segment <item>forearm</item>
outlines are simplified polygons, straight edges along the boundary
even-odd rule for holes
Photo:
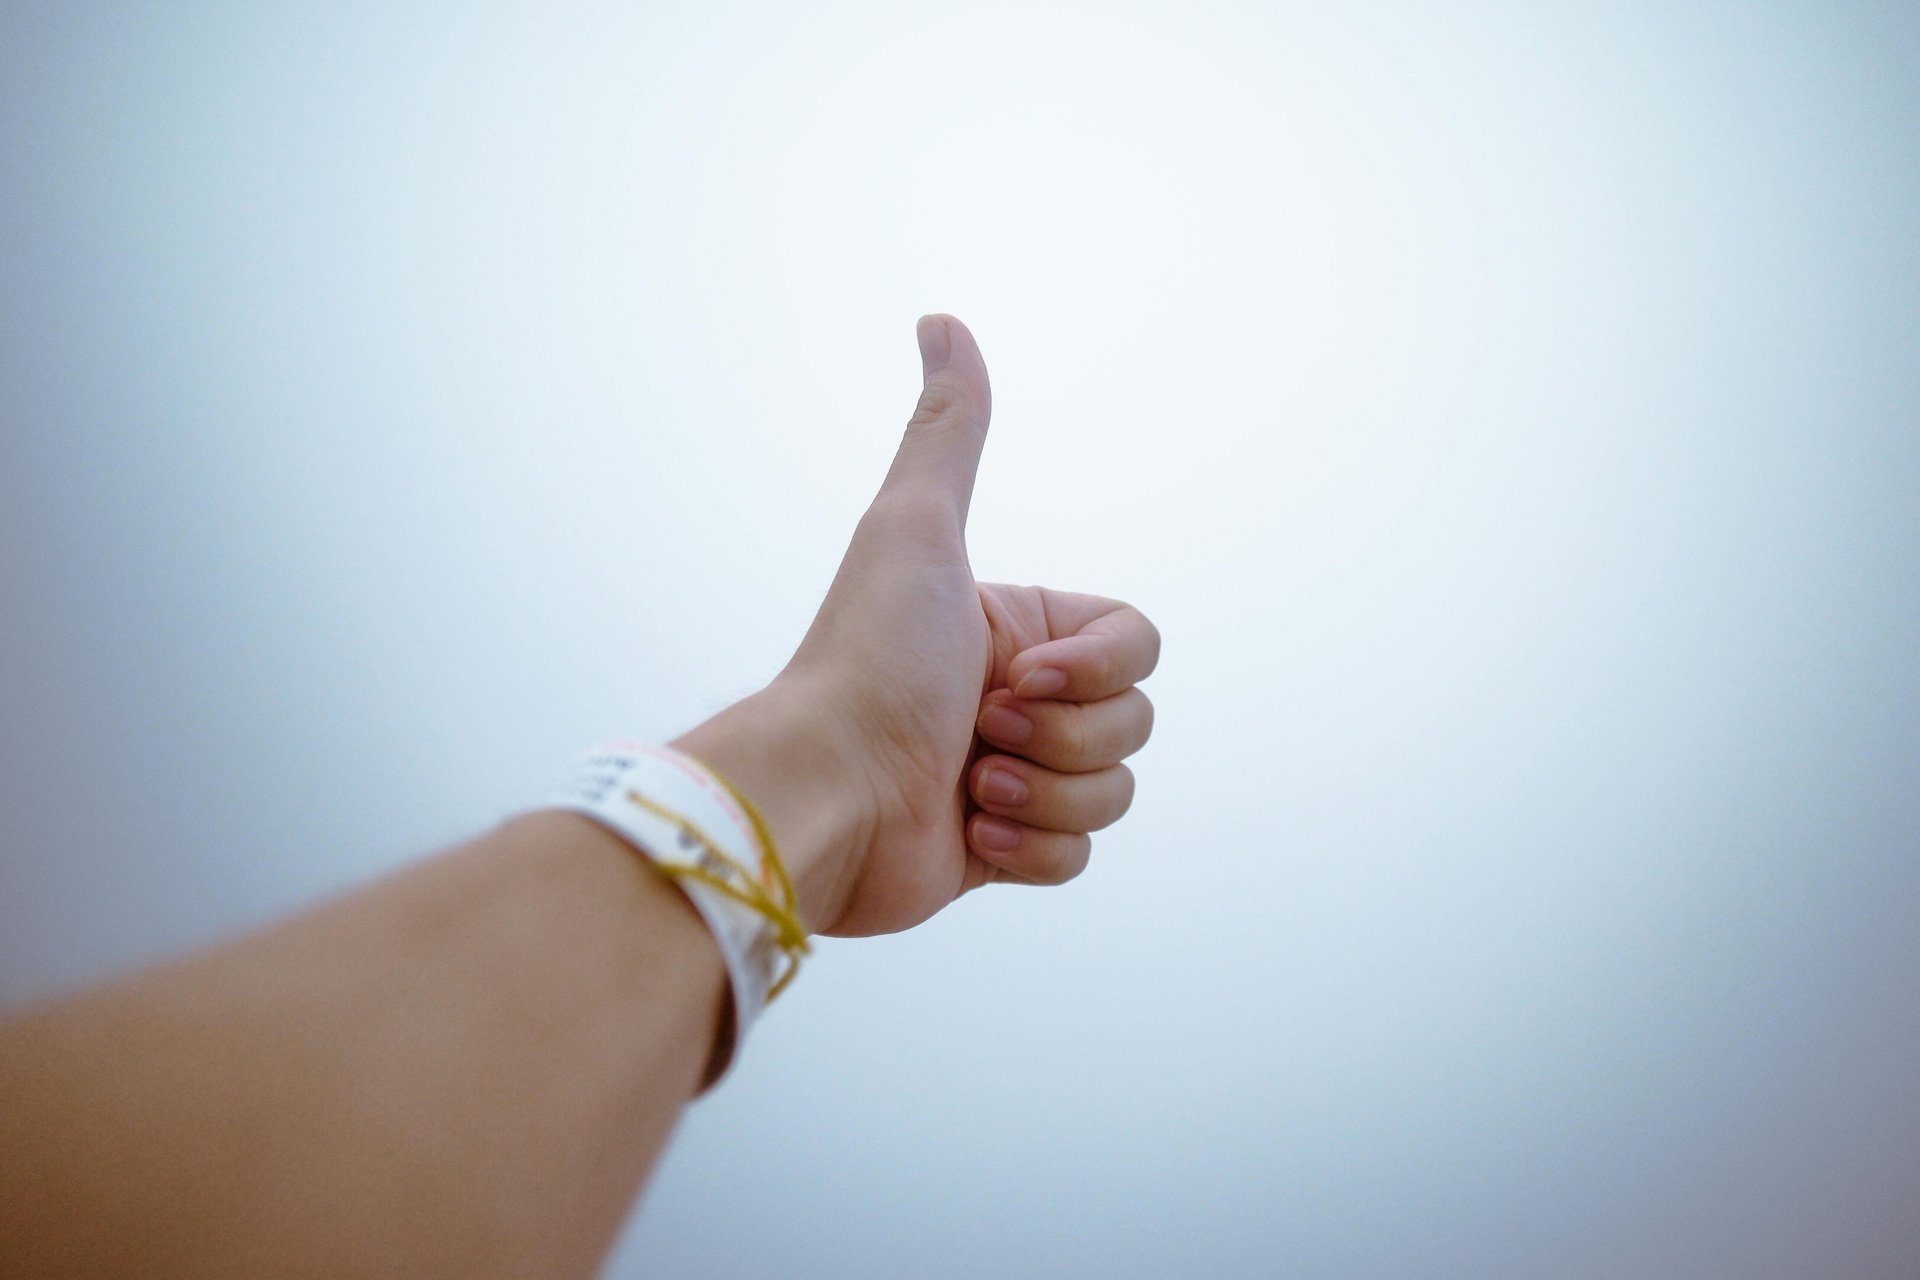
[[[584,816],[552,809],[523,816],[478,839],[282,925],[14,1019],[0,1029],[0,1273],[185,1275],[346,1274],[581,1276],[594,1272],[708,1061],[728,993],[719,949],[683,893],[619,838]],[[845,852],[858,840],[860,810],[823,710],[789,683],[735,704],[675,743],[719,771],[761,806],[800,888],[803,919],[830,919],[846,892]]]
[[[706,1062],[725,990],[720,956],[684,897],[618,840],[581,816],[543,811],[275,929],[13,1020],[0,1038],[0,1272],[43,1275],[591,1275]]]

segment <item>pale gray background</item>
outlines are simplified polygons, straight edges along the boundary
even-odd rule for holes
[[[728,1088],[692,1111],[612,1268],[618,1276],[1900,1277],[1920,1267],[1920,9],[1809,0],[1798,4],[1049,4],[6,5],[0,28],[0,998],[17,1002],[273,915],[480,827],[542,792],[577,748],[610,734],[665,737],[777,671],[811,613],[914,399],[913,317],[950,309],[975,326],[995,378],[998,413],[973,512],[978,572],[1132,598],[1167,636],[1137,807],[1071,889],[982,892],[910,936],[832,945],[762,1027]]]

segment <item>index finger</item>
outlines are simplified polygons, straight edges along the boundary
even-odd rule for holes
[[[1008,686],[1020,697],[1090,702],[1119,694],[1150,675],[1157,664],[1160,647],[1159,631],[1139,610],[1119,602],[1107,601],[1111,608],[1092,617],[1071,634],[1028,648],[1014,658],[1008,668]]]

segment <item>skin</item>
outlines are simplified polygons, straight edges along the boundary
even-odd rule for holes
[[[717,947],[680,891],[607,831],[577,814],[544,810],[257,934],[10,1018],[0,1039],[0,1274],[190,1276],[586,1276],[596,1272],[696,1083],[721,1022],[726,980]],[[1147,741],[1153,709],[1137,686],[1157,661],[1158,633],[1135,609],[1100,597],[974,582],[965,549],[966,514],[991,409],[987,370],[970,333],[952,317],[926,316],[918,327],[926,385],[893,464],[796,656],[774,682],[675,741],[759,802],[799,889],[801,915],[816,932],[858,936],[908,929],[985,883],[1061,884],[1086,868],[1092,833],[1118,819],[1131,803],[1133,778],[1121,761]]]

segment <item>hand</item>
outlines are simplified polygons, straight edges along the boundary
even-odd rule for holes
[[[815,874],[809,921],[818,931],[849,936],[894,931],[918,924],[966,891],[995,880],[1057,885],[1087,865],[1091,832],[1118,820],[1132,802],[1133,778],[1121,761],[1144,744],[1152,726],[1152,704],[1134,685],[1153,671],[1159,634],[1141,613],[1116,601],[1037,588],[975,584],[963,539],[969,502],[991,409],[985,364],[968,330],[951,317],[928,316],[917,327],[926,385],[885,482],[861,522],[819,614],[787,669],[763,695],[793,710],[859,809],[829,874]]]

